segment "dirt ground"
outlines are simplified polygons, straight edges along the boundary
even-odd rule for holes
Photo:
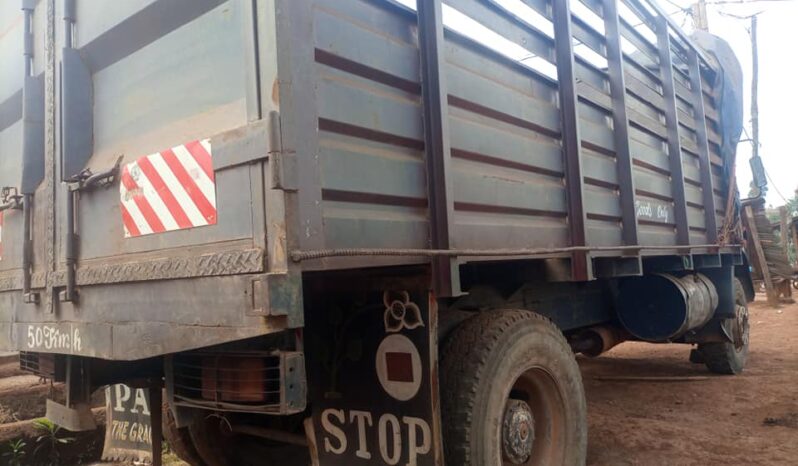
[[[688,362],[690,348],[682,345],[658,345],[627,343],[596,359],[579,358],[585,384],[589,409],[589,466],[766,465],[798,465],[798,304],[786,305],[778,309],[769,308],[760,298],[751,308],[751,351],[748,365],[743,375],[734,377],[710,375],[703,366]],[[20,374],[15,363],[0,364],[0,450],[5,451],[7,439],[20,435],[22,423],[14,421],[43,415],[44,399],[50,387],[41,384],[37,378]],[[628,377],[694,377],[681,381],[670,382],[615,380],[600,379],[615,376]]]
[[[778,309],[769,308],[760,298],[750,307],[751,347],[747,368],[741,376],[712,376],[703,366],[688,362],[690,347],[682,345],[658,345],[627,343],[596,359],[580,358],[589,409],[589,465],[600,466],[645,465],[798,465],[798,304],[785,305]],[[701,380],[668,382],[597,380],[604,376],[667,376],[710,377]]]

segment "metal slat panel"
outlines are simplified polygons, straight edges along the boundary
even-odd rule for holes
[[[604,185],[611,185],[615,190],[619,185],[619,177],[615,158],[600,154],[583,148],[582,161],[585,172],[585,182],[589,184],[594,180]]]
[[[637,73],[629,66],[625,65],[629,62],[625,60],[624,75],[628,91],[632,94],[636,96],[642,101],[654,108],[659,109],[664,109],[664,99],[662,95],[659,91],[655,90],[656,86],[648,84],[639,77],[639,73]]]
[[[455,34],[448,34],[445,46],[446,58],[449,65],[483,77],[488,80],[504,87],[539,100],[545,105],[556,109],[557,96],[556,83],[551,78],[542,76],[534,70],[462,36]]]
[[[640,141],[634,137],[635,130],[632,128],[631,150],[633,159],[645,164],[656,168],[666,173],[670,173],[670,168],[667,155],[663,150],[654,148]]]
[[[564,219],[478,212],[457,212],[455,219],[456,228],[453,239],[453,246],[457,248],[483,248],[485,244],[485,238],[489,238],[503,248],[542,247],[564,247],[568,245],[568,230]]]
[[[607,86],[607,76],[606,71],[597,67],[578,56],[575,56],[575,65],[576,63],[575,73],[577,80],[586,82],[599,89],[605,89]]]
[[[506,87],[496,82],[467,70],[449,65],[446,69],[448,78],[450,95],[495,111],[519,121],[518,125],[529,129],[538,128],[542,134],[549,136],[556,136],[560,131],[559,113],[556,108],[548,104],[515,89]]]
[[[651,64],[657,64],[659,59],[658,52],[656,46],[652,44],[634,27],[625,20],[620,19],[622,37],[628,41],[637,48],[638,51],[645,54]]]
[[[580,42],[602,57],[607,57],[606,40],[604,35],[593,28],[586,22],[574,15],[572,24],[574,37]]]
[[[329,189],[421,199],[426,198],[426,174],[421,153],[413,149],[387,145],[329,133],[321,133],[319,145],[322,173],[322,189]]]
[[[463,204],[496,207],[495,211],[512,210],[520,213],[527,211],[529,215],[564,216],[566,211],[565,190],[560,182],[534,174],[510,173],[509,170],[464,160],[453,159],[454,175],[454,200],[456,204]]]
[[[315,17],[315,43],[317,48],[346,59],[384,72],[411,82],[418,83],[420,76],[418,49],[415,44],[401,41],[395,37],[354,22],[351,18],[335,16],[324,10],[317,10]],[[392,22],[400,22],[396,15],[389,15],[394,18]]]
[[[661,137],[653,135],[648,131],[644,131],[638,128],[637,125],[630,125],[630,137],[634,140],[647,146],[655,150],[659,153],[666,154],[667,152],[667,148],[666,141]],[[665,156],[665,160],[667,160],[667,156]]]
[[[638,211],[637,214],[641,232],[644,225],[662,228],[668,227],[673,235],[676,221],[674,207],[672,203],[650,196],[638,193],[637,200]]]
[[[424,248],[429,246],[429,225],[426,208],[419,208],[381,204],[356,203],[326,200],[323,203],[323,215],[325,227],[325,244],[333,248],[371,247],[376,248]]]
[[[622,215],[620,204],[620,198],[616,192],[606,189],[590,185],[585,187],[585,208],[588,217],[597,216],[614,219],[616,221],[621,221]]]
[[[543,138],[532,132],[453,107],[450,111],[450,131],[453,156],[462,158],[469,154],[472,159],[489,157],[493,159],[493,163],[522,170],[561,177],[564,172],[561,147],[554,140]]]
[[[616,220],[608,220],[589,218],[586,223],[588,239],[591,246],[611,246],[623,243],[621,235],[621,229],[620,222]]]
[[[317,96],[319,118],[336,121],[366,129],[418,141],[423,140],[423,129],[421,117],[421,107],[418,97],[380,84],[321,65],[316,65],[319,75]]]
[[[689,207],[690,204],[697,205],[702,205],[702,193],[700,187],[695,186],[690,184],[686,184],[685,191],[686,197],[686,201]]]
[[[644,244],[654,246],[674,246],[676,245],[674,232],[672,227],[663,224],[657,225],[652,225],[645,223],[641,223],[639,234],[641,243]],[[676,254],[677,250],[675,249],[673,253]]]
[[[662,115],[661,107],[657,107],[647,100],[642,99],[630,91],[628,83],[627,84],[627,99],[626,99],[629,109],[652,120],[657,121],[664,131],[663,113]],[[661,101],[661,95],[659,99]]]
[[[635,167],[634,175],[635,185],[639,191],[642,191],[656,195],[665,199],[672,200],[672,190],[669,178],[665,176],[645,169],[640,167]]]
[[[706,225],[705,222],[705,216],[704,209],[688,206],[687,210],[688,216],[688,220],[691,228],[699,228],[705,230]]]
[[[628,55],[624,55],[625,61],[625,73],[634,77],[654,92],[659,92],[658,90],[661,84],[660,78],[652,72],[650,68],[640,63],[635,56]]]
[[[342,20],[394,41],[407,44],[417,44],[416,23],[416,14],[412,11],[383,0],[313,0],[315,11],[342,18]],[[320,22],[314,21],[314,27],[318,27]]]
[[[497,34],[529,51],[531,55],[540,57],[551,63],[555,63],[553,40],[549,36],[524,22],[497,5],[473,0],[445,0],[447,5],[473,19]]]

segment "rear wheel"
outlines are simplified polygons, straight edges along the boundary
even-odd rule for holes
[[[445,345],[442,355],[441,374],[442,409],[445,457],[448,464],[480,466],[486,465],[579,465],[585,463],[587,442],[586,405],[580,372],[570,348],[559,329],[549,319],[527,311],[508,310],[485,312],[465,322],[455,329]]]
[[[182,460],[192,466],[207,466],[201,461],[200,457],[195,448],[188,428],[178,428],[175,421],[172,411],[169,407],[167,402],[163,402],[163,436],[172,452]]]
[[[743,370],[749,353],[749,315],[746,297],[742,284],[739,280],[735,278],[735,295],[736,317],[725,324],[731,331],[734,342],[719,342],[699,344],[698,348],[701,358],[711,372],[730,375],[740,374]]]

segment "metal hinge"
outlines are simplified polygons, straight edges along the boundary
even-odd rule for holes
[[[297,170],[296,157],[293,151],[285,151],[282,146],[282,133],[280,116],[278,112],[270,112],[269,117],[269,139],[270,143],[269,152],[270,169],[271,177],[271,188],[287,191],[297,191]]]
[[[249,124],[217,135],[211,138],[211,145],[213,149],[213,160],[214,170],[218,172],[243,165],[247,165],[268,160],[271,168],[271,173],[269,183],[270,188],[290,190],[295,186],[295,180],[292,157],[286,157],[282,149],[280,113],[272,110],[266,119],[258,120]]]

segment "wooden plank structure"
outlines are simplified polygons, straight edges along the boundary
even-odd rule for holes
[[[780,239],[774,233],[774,227],[767,216],[763,202],[758,204],[745,206],[743,219],[749,234],[748,250],[755,270],[755,277],[764,281],[769,303],[777,304],[780,296],[791,297],[791,284],[794,272],[789,262],[789,257],[787,253],[788,241],[784,241],[785,235]],[[782,222],[787,222],[785,217]],[[783,231],[788,231],[785,227]]]

